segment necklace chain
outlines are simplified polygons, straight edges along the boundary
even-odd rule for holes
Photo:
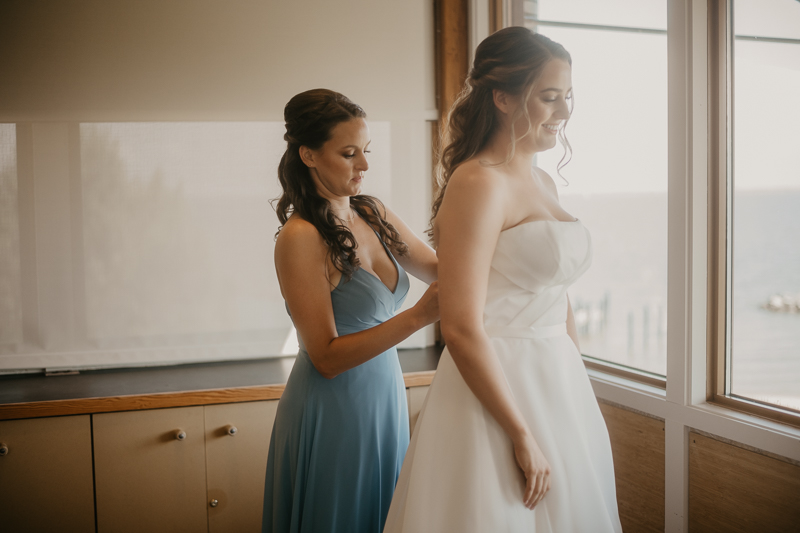
[[[338,218],[342,221],[347,223],[352,222],[355,218],[357,213],[354,211],[352,207],[350,208],[351,214],[352,214],[350,218],[344,218],[337,215],[337,219]]]

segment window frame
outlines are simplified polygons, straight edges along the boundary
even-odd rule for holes
[[[732,345],[732,267],[733,229],[732,224],[733,170],[733,136],[735,128],[735,118],[733,114],[734,88],[733,83],[734,25],[733,0],[708,0],[708,108],[709,112],[708,205],[708,343],[707,402],[800,428],[800,411],[736,395],[731,391]]]
[[[733,132],[733,0],[667,0],[669,11],[686,10],[688,26],[683,28],[668,27],[668,32],[676,31],[681,35],[669,36],[669,53],[684,52],[685,57],[668,57],[669,66],[680,66],[689,77],[670,81],[668,96],[671,106],[677,101],[689,106],[685,124],[678,124],[670,112],[668,146],[670,165],[678,163],[669,173],[669,217],[687,217],[679,221],[669,220],[668,291],[667,376],[663,377],[583,354],[584,365],[594,374],[605,374],[637,386],[650,386],[665,390],[667,398],[683,396],[690,405],[708,404],[794,427],[800,429],[800,412],[736,395],[730,392],[731,344],[731,308],[732,232],[731,219]],[[489,0],[491,21],[502,21],[492,31],[519,21],[523,0]],[[539,25],[589,27],[593,25],[541,21]],[[684,37],[690,45],[689,51],[679,48],[675,43]],[[599,29],[637,31],[633,28],[606,26]],[[705,273],[705,283],[690,282],[700,273]],[[697,368],[701,346],[705,368]],[[677,254],[677,240],[688,245]],[[690,179],[685,185],[676,183],[678,179]],[[706,253],[703,261],[699,257],[702,247]],[[707,206],[697,204],[706,196]],[[679,225],[687,233],[677,235]],[[676,210],[672,201],[682,203]],[[704,113],[698,104],[706,104]],[[757,38],[744,35],[749,41]]]

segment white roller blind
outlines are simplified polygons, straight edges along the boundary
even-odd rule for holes
[[[373,143],[366,189],[388,204],[421,236],[427,224],[431,195],[430,120],[435,118],[432,5],[426,0],[304,0],[296,2],[162,0],[76,0],[65,3],[33,0],[0,4],[0,139],[0,372],[57,367],[99,367],[259,357],[280,354],[291,329],[275,278],[272,253],[277,220],[268,201],[277,196],[276,167],[283,148],[282,106],[296,93],[319,86],[338,90],[363,106],[369,116]],[[430,329],[414,335],[404,346],[423,346],[433,341]],[[412,281],[409,304],[422,294],[424,286]]]
[[[16,128],[14,124],[0,124],[0,355],[12,353],[21,339],[20,269],[17,176],[16,141]]]
[[[2,210],[2,330],[3,351],[0,360],[4,369],[120,366],[259,357],[280,355],[292,331],[273,266],[274,236],[279,222],[269,202],[281,194],[276,171],[284,147],[282,122],[221,123],[85,123],[74,129],[62,124],[34,125],[30,130],[32,169],[16,177],[14,127],[3,129],[2,205],[17,203],[16,186],[18,180],[31,185],[32,197],[20,204],[31,208],[35,222],[27,239],[36,241],[33,257],[23,258],[19,251],[18,213],[14,209]],[[370,123],[372,146],[366,192],[386,198],[390,193],[390,124]],[[35,279],[31,291],[19,283],[19,264]],[[21,334],[20,317],[32,324]],[[33,301],[26,309],[19,300]]]

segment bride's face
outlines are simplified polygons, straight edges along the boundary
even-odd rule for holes
[[[558,132],[563,127],[570,115],[572,91],[571,66],[566,62],[559,59],[553,59],[545,65],[541,76],[532,89],[527,102],[527,110],[530,123],[530,130],[528,134],[518,141],[517,148],[529,152],[540,152],[552,148],[556,145]],[[527,121],[523,115],[514,126],[518,135],[528,129]]]

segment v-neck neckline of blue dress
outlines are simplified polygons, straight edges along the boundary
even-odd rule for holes
[[[381,238],[377,231],[356,211],[357,215],[372,229],[394,266],[397,274],[396,288],[392,291],[377,275],[372,273],[361,267],[357,267],[355,272],[362,271],[377,282],[392,295],[395,296],[401,284],[401,267],[391,252]],[[342,286],[345,276],[342,276],[337,285],[336,289],[338,289]]]

